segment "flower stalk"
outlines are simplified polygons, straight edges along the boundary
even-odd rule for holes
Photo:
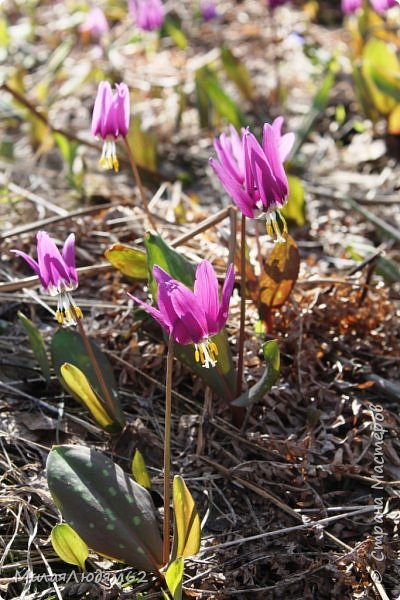
[[[168,342],[167,365],[166,377],[165,416],[164,451],[164,483],[163,487],[164,503],[163,538],[163,564],[166,565],[168,563],[170,550],[170,504],[171,486],[170,482],[171,448],[171,425],[172,403],[172,377],[173,365],[174,343],[173,337],[171,335]]]
[[[244,362],[244,348],[245,328],[246,306],[246,218],[244,214],[242,214],[241,221],[241,230],[240,263],[241,287],[240,320],[238,356],[236,393],[237,397],[241,394],[242,389]]]
[[[157,233],[157,226],[151,213],[149,207],[145,192],[132,150],[126,136],[123,138],[127,152],[128,158],[132,171],[135,180],[138,187],[141,198],[145,212],[152,227]]]

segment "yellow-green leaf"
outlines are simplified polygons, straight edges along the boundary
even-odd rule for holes
[[[65,363],[60,367],[61,375],[67,388],[73,396],[84,404],[100,427],[107,430],[113,427],[114,422],[106,410],[101,400],[92,387],[83,372],[75,366],[69,363]]]
[[[65,524],[58,524],[52,529],[51,536],[51,542],[55,551],[60,558],[67,563],[79,566],[85,572],[85,562],[89,554],[89,550],[87,545],[82,539],[68,524],[64,523]]]
[[[165,579],[169,590],[172,595],[173,600],[182,600],[182,586],[184,570],[184,559],[181,555],[169,565],[167,570],[165,574]]]
[[[223,46],[220,50],[222,63],[228,77],[230,79],[235,83],[245,98],[250,100],[253,95],[253,83],[249,72],[243,63],[233,54],[231,50]]]
[[[292,175],[288,175],[289,191],[289,198],[287,203],[281,212],[285,219],[293,221],[299,226],[305,225],[305,209],[304,188],[302,182],[298,177]]]
[[[135,480],[139,484],[143,487],[149,490],[151,489],[151,481],[145,462],[141,453],[138,448],[136,449],[132,463],[132,473]]]
[[[120,244],[115,244],[107,249],[104,254],[107,260],[117,269],[127,276],[133,279],[147,280],[148,274],[146,255],[143,251]]]
[[[200,519],[193,499],[182,477],[175,475],[173,483],[174,532],[172,558],[174,559],[178,557],[189,557],[194,555],[200,550],[201,532]]]
[[[396,54],[389,45],[380,39],[371,38],[364,47],[362,58],[362,64],[361,71],[368,87],[371,100],[376,109],[382,114],[387,114],[396,106],[396,100],[379,89],[374,80],[374,75],[377,76],[377,70],[382,71],[382,65],[384,65],[384,70],[388,72],[397,72],[400,67]]]

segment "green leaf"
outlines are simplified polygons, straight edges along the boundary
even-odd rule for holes
[[[157,133],[153,130],[147,130],[143,128],[140,115],[134,115],[130,121],[130,126],[127,138],[129,144],[132,150],[135,160],[137,164],[151,171],[157,171],[158,165],[158,149],[157,151],[158,140]]]
[[[280,355],[279,346],[277,340],[272,340],[267,342],[263,346],[263,351],[264,357],[267,363],[267,366],[260,380],[253,386],[232,402],[231,404],[238,407],[249,407],[259,400],[268,392],[278,379],[280,372]]]
[[[146,255],[143,251],[120,244],[115,244],[104,252],[105,257],[112,265],[126,276],[138,280],[147,280],[148,274]]]
[[[112,560],[123,562],[137,569],[148,571],[158,571],[162,565],[162,542],[158,527],[156,512],[150,493],[130,478],[120,467],[98,451],[79,445],[53,446],[48,458],[46,470],[49,489],[55,503],[61,512],[65,520],[79,535],[93,551]]]
[[[292,175],[288,175],[289,191],[289,195],[288,202],[280,212],[286,220],[295,222],[297,226],[302,226],[305,222],[305,208],[304,187],[301,181],[298,177]]]
[[[171,594],[172,594],[173,600],[182,600],[182,588],[184,569],[184,559],[181,555],[169,565],[165,573],[165,577],[166,583]]]
[[[18,317],[27,334],[33,353],[39,365],[43,375],[48,383],[50,379],[50,368],[45,346],[44,341],[36,325],[27,317],[22,312],[18,312]]]
[[[373,104],[380,114],[386,115],[396,106],[396,100],[379,89],[374,81],[373,74],[379,78],[379,72],[398,72],[400,69],[400,64],[396,56],[396,52],[392,50],[391,46],[383,41],[372,37],[365,45],[363,50],[361,72],[368,90],[370,98],[369,101]],[[381,68],[384,64],[384,69]]]
[[[104,430],[109,432],[120,431],[121,428],[118,422],[115,423],[111,415],[109,415],[103,402],[93,389],[83,372],[73,365],[65,362],[61,367],[60,372],[63,379],[64,385],[71,395],[80,402],[87,408],[98,425]]]
[[[212,388],[219,397],[223,398],[228,402],[235,397],[235,391],[236,387],[232,356],[226,334],[224,330],[212,338],[217,345],[219,353],[216,368],[204,369],[200,363],[195,362],[194,345],[183,346],[178,344],[174,345],[175,356],[188,366]],[[153,268],[156,263],[174,278],[191,288],[193,287],[195,275],[195,267],[180,254],[165,243],[160,236],[148,232],[145,237],[145,243],[149,274],[149,286],[153,299],[157,299],[157,284],[153,276]]]
[[[168,14],[165,18],[163,26],[163,33],[171,37],[179,49],[186,50],[188,44],[187,39],[185,35],[182,30],[180,21],[176,18],[169,15]]]
[[[9,45],[10,39],[10,37],[8,29],[8,25],[6,20],[4,17],[0,17],[0,47],[7,49]]]
[[[238,106],[221,87],[214,72],[207,66],[200,69],[196,72],[196,83],[199,90],[201,90],[203,106],[205,96],[207,97],[209,102],[218,115],[222,117],[229,123],[231,123],[239,130],[244,123],[244,117]]]
[[[146,489],[150,490],[152,485],[150,477],[143,457],[139,449],[136,449],[132,463],[132,473],[135,480],[138,484],[142,485]]]
[[[386,283],[391,284],[400,281],[400,268],[397,262],[389,258],[383,256],[379,256],[376,261],[376,273],[382,277],[383,277]],[[346,250],[353,259],[360,262],[376,251],[376,248],[370,244],[364,244],[360,242],[352,242],[346,246]]]
[[[173,483],[173,498],[174,520],[174,532],[172,552],[172,559],[179,557],[186,558],[197,554],[200,548],[201,538],[201,532],[200,519],[193,499],[182,477],[176,474]]]
[[[380,91],[387,94],[393,98],[398,102],[400,102],[400,70],[396,71],[397,72],[387,70],[386,68],[381,68],[375,65],[371,65],[370,73],[373,81]]]
[[[53,337],[51,345],[51,351],[53,366],[60,383],[64,386],[65,384],[61,374],[61,367],[65,362],[75,366],[83,373],[98,396],[104,402],[102,396],[101,389],[91,362],[85,348],[84,344],[80,335],[68,329],[60,328]],[[115,423],[118,423],[119,430],[125,426],[125,418],[120,405],[115,378],[110,364],[107,358],[94,342],[90,339],[90,343],[108,389],[112,402],[112,411]]]
[[[246,99],[251,100],[253,96],[254,91],[251,77],[247,69],[241,61],[237,58],[234,55],[227,47],[223,46],[220,50],[222,63],[227,75],[236,85]]]
[[[87,545],[82,539],[67,523],[63,524],[58,524],[52,529],[51,536],[51,543],[56,553],[63,561],[80,567],[85,572],[85,562],[89,554],[89,550]]]

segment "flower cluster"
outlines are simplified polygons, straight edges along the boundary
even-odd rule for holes
[[[205,259],[197,266],[194,287],[193,291],[180,282],[174,279],[158,265],[154,266],[153,273],[158,285],[158,292],[157,299],[158,309],[129,294],[132,299],[143,307],[146,312],[156,319],[167,332],[177,343],[185,345],[193,343],[195,347],[195,358],[204,368],[214,367],[217,362],[218,349],[211,337],[219,332],[224,326],[227,320],[230,298],[232,294],[235,278],[233,264],[228,269],[222,291],[221,302],[219,302],[217,278],[212,265]]]
[[[111,86],[107,81],[101,81],[99,86],[94,106],[92,120],[92,134],[95,136],[100,136],[104,141],[102,154],[100,160],[101,167],[105,169],[114,169],[117,173],[119,169],[119,163],[117,158],[115,141],[119,136],[126,137],[129,127],[130,109],[129,91],[127,85],[123,83],[116,84],[116,91],[113,93]]]
[[[287,178],[283,164],[289,154],[294,142],[294,133],[282,134],[283,117],[277,117],[272,124],[264,123],[262,146],[248,129],[242,129],[241,135],[231,125],[229,137],[223,133],[219,139],[215,139],[214,144],[218,159],[210,159],[210,163],[225,189],[235,203],[245,216],[253,218],[261,212],[266,215],[268,234],[279,241],[284,241],[275,215],[287,202],[289,190]],[[286,234],[286,224],[281,216],[283,225]]]
[[[129,0],[129,10],[138,28],[142,29],[144,31],[151,31],[159,29],[163,24],[165,15],[164,11],[164,7],[161,0]]]
[[[52,296],[58,296],[58,305],[56,313],[56,319],[61,324],[71,324],[75,323],[76,318],[82,318],[82,312],[79,307],[75,305],[71,296],[70,292],[76,289],[78,285],[78,278],[75,266],[75,238],[74,234],[70,234],[65,241],[61,254],[53,239],[44,231],[39,231],[37,235],[37,261],[27,254],[19,250],[15,249],[12,251],[24,259],[34,271],[39,278],[45,292]]]
[[[390,8],[396,5],[396,0],[370,0],[372,7],[377,13],[382,14]],[[362,0],[341,0],[341,4],[342,10],[345,14],[350,14],[355,12],[362,7]]]

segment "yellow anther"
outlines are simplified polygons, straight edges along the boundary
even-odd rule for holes
[[[198,349],[196,346],[195,355],[195,361],[198,362],[200,361],[200,354]]]
[[[218,348],[216,344],[214,342],[210,341],[209,344],[210,351],[216,356],[218,356],[219,352],[218,353]]]
[[[202,344],[200,344],[200,360],[203,366],[205,364],[205,360],[204,345]]]
[[[77,318],[81,319],[83,318],[83,314],[81,309],[77,306],[74,305],[75,314]]]
[[[118,173],[119,169],[119,162],[116,156],[114,156],[113,159],[113,168],[116,173]]]
[[[62,311],[58,309],[56,312],[56,319],[59,324],[62,325],[64,321],[64,315]]]

